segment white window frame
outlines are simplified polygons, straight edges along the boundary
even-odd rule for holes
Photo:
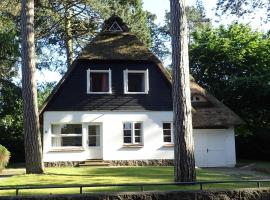
[[[173,129],[173,123],[170,121],[163,121],[162,124],[162,140],[164,144],[174,144]],[[164,139],[164,130],[170,130],[168,129],[163,129],[163,124],[165,123],[169,123],[171,127],[170,131],[171,129],[171,135],[170,133],[171,138],[171,142],[165,142]]]
[[[123,71],[124,88],[124,94],[148,94],[149,90],[149,76],[148,69],[144,70],[129,70],[127,69]],[[145,85],[145,91],[143,92],[129,92],[128,89],[128,74],[131,73],[143,73],[145,77],[145,83],[144,81]]]
[[[112,73],[110,68],[107,70],[94,70],[88,69],[87,72],[87,94],[112,94]],[[90,90],[91,86],[90,77],[91,72],[96,73],[109,73],[109,91],[107,92],[91,92]]]
[[[109,31],[114,32],[123,32],[123,30],[120,26],[115,20],[110,27],[109,30]],[[113,29],[114,25],[116,25],[118,29],[119,30]]]
[[[56,147],[52,146],[52,142],[51,143],[51,149],[58,149],[73,148],[83,148],[84,144],[83,146],[83,124],[81,123],[51,123],[50,130],[51,128],[51,142],[52,140],[52,138],[62,138],[63,136],[66,137],[81,137],[82,143],[82,145],[80,146],[58,146]],[[70,124],[80,124],[82,128],[82,133],[80,134],[61,134],[61,131],[59,135],[55,134],[52,133],[52,125],[67,125]]]
[[[126,121],[122,123],[124,124],[123,125],[126,123],[131,123],[131,143],[125,143],[124,140],[124,126],[121,127],[123,127],[123,144],[128,145],[128,144],[132,145],[136,144],[134,145],[143,145],[143,122],[137,121]],[[140,138],[141,136],[141,142],[135,142],[135,125],[136,123],[140,123],[141,125],[141,133]]]

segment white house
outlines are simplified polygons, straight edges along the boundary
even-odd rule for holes
[[[170,77],[160,61],[131,33],[125,23],[118,16],[113,16],[105,22],[102,30],[92,42],[85,48],[53,91],[43,108],[40,116],[43,121],[43,141],[44,161],[48,163],[71,162],[79,162],[91,159],[99,159],[113,164],[132,164],[140,162],[142,164],[165,163],[173,160],[174,156],[172,124],[173,117],[172,108],[171,85]],[[235,153],[235,145],[234,126],[242,123],[241,119],[228,108],[192,80],[191,86],[193,113],[193,121],[196,165],[200,167],[211,167],[234,166],[236,162]]]

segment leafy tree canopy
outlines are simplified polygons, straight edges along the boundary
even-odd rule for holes
[[[270,20],[270,1],[268,0],[218,0],[217,3],[217,13],[218,15],[222,15],[226,13],[228,13],[232,15],[235,15],[239,17],[244,16],[244,15],[258,12],[258,10],[265,11],[265,20],[268,21]]]
[[[4,12],[1,12],[3,8],[3,7],[0,3],[0,79],[9,79],[13,77],[17,74],[17,70],[16,63],[18,61],[19,53],[19,44],[17,35],[16,28],[11,18],[7,16]]]
[[[223,26],[216,28],[207,27],[199,30],[193,33],[194,40],[190,47],[190,63],[193,76],[200,84],[214,94],[218,98],[240,115],[246,122],[246,127],[245,132],[249,131],[252,132],[256,129],[261,128],[265,128],[270,126],[270,64],[270,39],[269,34],[264,34],[260,32],[252,30],[250,26],[239,24],[233,24],[227,28]]]

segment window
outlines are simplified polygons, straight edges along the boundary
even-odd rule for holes
[[[197,94],[193,94],[191,97],[191,102],[207,102],[207,100],[202,96]]]
[[[109,31],[114,32],[122,32],[123,30],[122,29],[116,21],[115,20],[109,29]]]
[[[148,70],[125,70],[124,73],[124,93],[129,94],[147,94],[149,90],[149,85]]]
[[[99,94],[110,93],[111,93],[111,70],[92,70],[88,69],[87,72],[87,93]]]
[[[73,147],[82,146],[82,125],[80,124],[53,124],[51,125],[52,135],[52,147]]]
[[[88,126],[88,138],[89,136],[88,140],[89,139],[88,145],[91,146],[100,146],[100,125],[92,125]]]
[[[123,123],[123,139],[125,144],[141,144],[142,142],[142,123],[136,122],[127,122]]]
[[[164,122],[163,125],[163,142],[166,143],[173,143],[172,130],[172,123],[170,122]]]

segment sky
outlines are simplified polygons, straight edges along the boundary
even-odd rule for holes
[[[255,14],[245,18],[240,18],[229,16],[223,16],[221,19],[215,15],[216,4],[216,0],[202,0],[202,2],[205,8],[206,12],[206,16],[211,19],[212,19],[212,23],[216,26],[220,25],[221,24],[227,25],[232,23],[232,22],[236,20],[239,22],[245,23],[249,23],[254,29],[265,30],[269,30],[270,28],[270,23],[266,24],[261,24],[261,18],[264,18],[265,12],[262,12],[258,10]],[[170,9],[170,7],[169,0],[143,0],[144,4],[144,9],[156,14],[157,18],[156,23],[159,24],[165,23],[164,22],[165,11]],[[197,0],[186,0],[188,6],[195,5],[196,1]]]
[[[232,23],[235,19],[239,22],[248,23],[255,29],[264,30],[270,30],[270,23],[262,25],[260,22],[261,22],[261,18],[264,17],[264,13],[259,11],[253,16],[243,19],[239,19],[235,17],[233,17],[223,16],[222,19],[218,18],[215,14],[216,2],[216,0],[202,0],[203,3],[206,11],[206,16],[211,19],[212,22],[214,26],[217,26],[221,24],[227,25]],[[143,0],[143,8],[146,10],[150,11],[152,13],[156,14],[157,18],[155,22],[155,23],[160,24],[164,24],[164,18],[166,10],[169,10],[170,8],[169,0]],[[60,81],[61,77],[57,72],[52,72],[47,70],[43,70],[43,72],[38,72],[37,75],[37,79],[39,83],[44,82]],[[187,5],[195,5],[196,0],[187,0]]]

